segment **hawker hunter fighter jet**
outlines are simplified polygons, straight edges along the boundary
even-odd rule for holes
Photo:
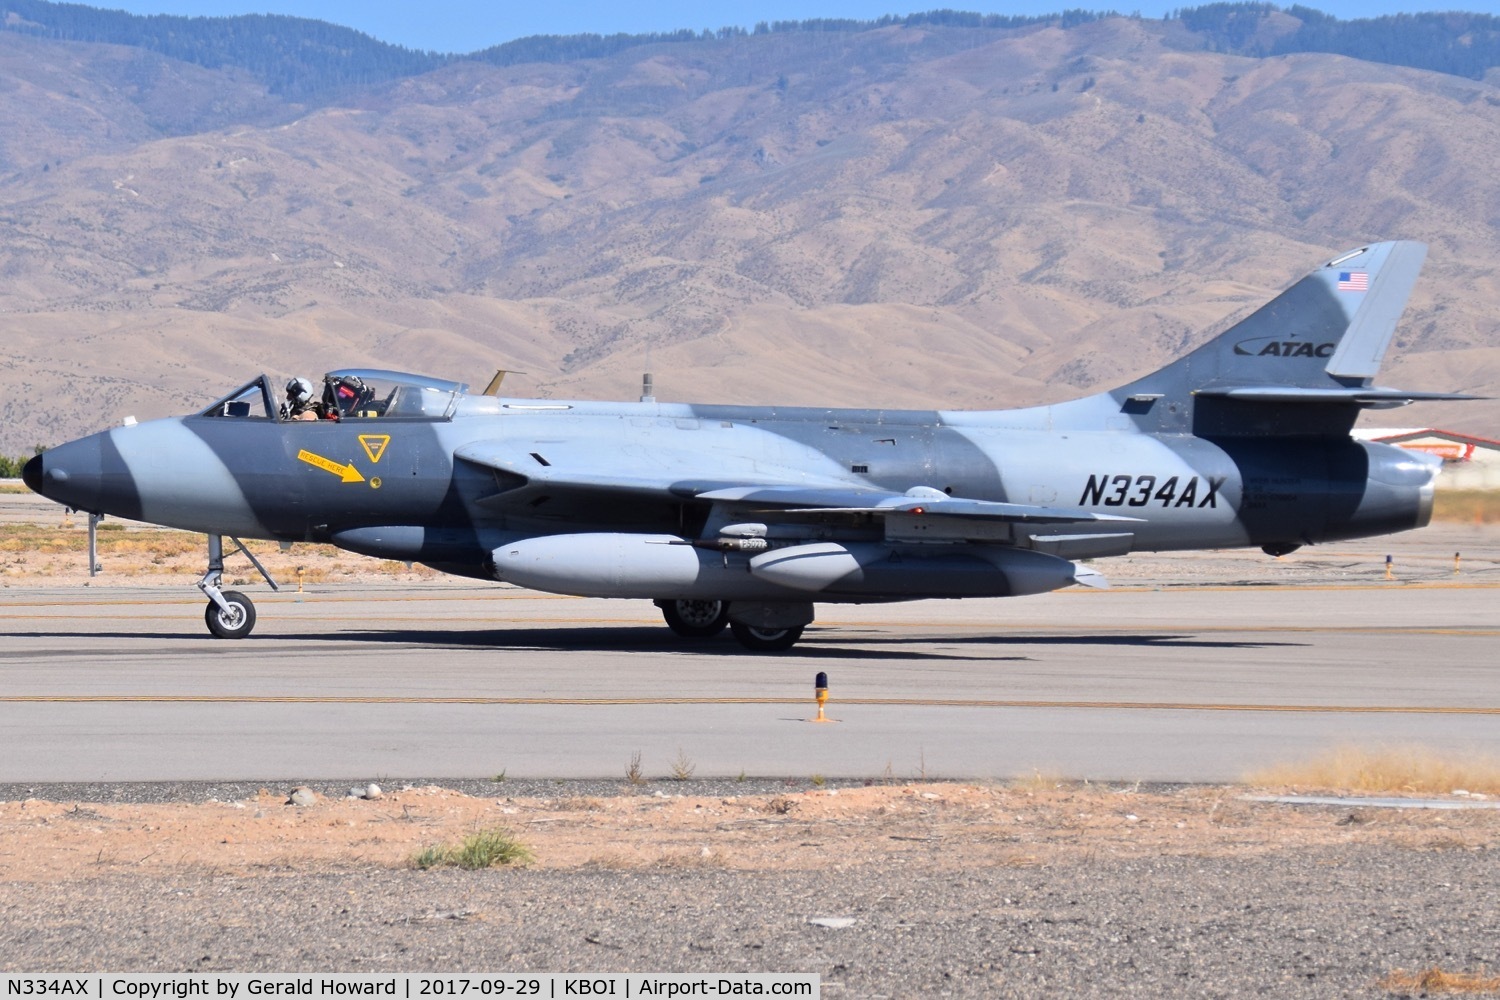
[[[1174,363],[1112,391],[1053,405],[1005,411],[905,411],[511,399],[468,393],[464,384],[384,371],[340,370],[327,375],[318,419],[293,419],[271,379],[259,376],[193,415],[124,425],[48,450],[25,465],[24,479],[33,490],[77,510],[145,521],[209,535],[206,624],[217,637],[246,637],[256,621],[250,598],[221,587],[223,538],[321,542],[373,557],[423,563],[449,573],[564,594],[653,600],[677,635],[706,638],[727,628],[750,651],[785,651],[814,619],[814,604],[1025,595],[1105,581],[1081,561],[1131,552],[1255,546],[1279,555],[1303,545],[1418,528],[1429,519],[1437,462],[1419,454],[1350,438],[1361,409],[1467,396],[1378,387],[1374,379],[1426,253],[1422,244],[1392,241],[1348,252],[1317,269],[1232,328]]]

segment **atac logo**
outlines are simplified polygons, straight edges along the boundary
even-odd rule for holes
[[[1336,343],[1330,342],[1316,344],[1311,342],[1270,338],[1256,338],[1235,343],[1234,354],[1241,356],[1293,358],[1329,358],[1336,348]]]

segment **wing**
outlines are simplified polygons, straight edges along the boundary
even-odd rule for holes
[[[524,504],[539,496],[577,495],[595,503],[622,500],[700,501],[715,506],[718,515],[709,522],[720,524],[752,520],[785,527],[778,534],[795,536],[798,524],[849,524],[874,529],[889,539],[984,540],[1036,545],[1044,539],[1100,539],[1114,537],[1128,544],[1131,525],[1140,519],[1079,509],[955,497],[922,485],[905,492],[889,491],[791,469],[758,468],[754,474],[722,479],[702,477],[706,457],[701,453],[652,448],[648,456],[586,446],[554,444],[518,458],[509,442],[475,442],[457,449],[454,458],[495,471],[499,490],[481,503]],[[1070,525],[1093,525],[1113,530],[1114,534],[1056,535],[1056,528]],[[1042,530],[1040,535],[1027,535],[1028,526]]]
[[[1084,509],[1020,504],[953,497],[929,487],[917,487],[902,493],[845,486],[813,488],[802,486],[742,485],[728,488],[716,487],[696,494],[697,498],[763,507],[766,513],[824,515],[844,514],[883,517],[899,515],[980,520],[1013,523],[1059,524],[1094,522],[1139,522],[1137,518],[1095,513]]]
[[[511,498],[521,490],[529,492],[600,494],[669,500],[690,499],[710,491],[746,486],[745,478],[708,479],[702,473],[713,460],[702,452],[653,446],[647,450],[638,446],[606,447],[584,442],[550,442],[536,445],[537,450],[518,456],[513,441],[477,441],[457,448],[454,459],[494,471],[500,491],[490,499]],[[756,481],[760,486],[843,485],[791,470],[776,470],[757,474]]]

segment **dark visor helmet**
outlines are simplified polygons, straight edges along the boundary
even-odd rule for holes
[[[301,404],[311,401],[313,393],[313,385],[308,379],[299,377],[289,380],[286,386],[286,396],[289,401]]]

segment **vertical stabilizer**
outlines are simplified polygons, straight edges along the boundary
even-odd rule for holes
[[[1426,247],[1416,242],[1387,242],[1344,253],[1304,277],[1264,306],[1185,357],[1127,386],[1132,392],[1151,391],[1172,394],[1248,386],[1327,389],[1369,384],[1380,364],[1425,257]]]
[[[1109,393],[1140,430],[1163,432],[1186,431],[1206,436],[1346,435],[1363,407],[1400,405],[1419,400],[1472,398],[1455,394],[1385,389],[1372,385],[1425,259],[1425,245],[1401,241],[1374,244],[1342,254],[1309,274],[1234,326],[1178,361]]]

